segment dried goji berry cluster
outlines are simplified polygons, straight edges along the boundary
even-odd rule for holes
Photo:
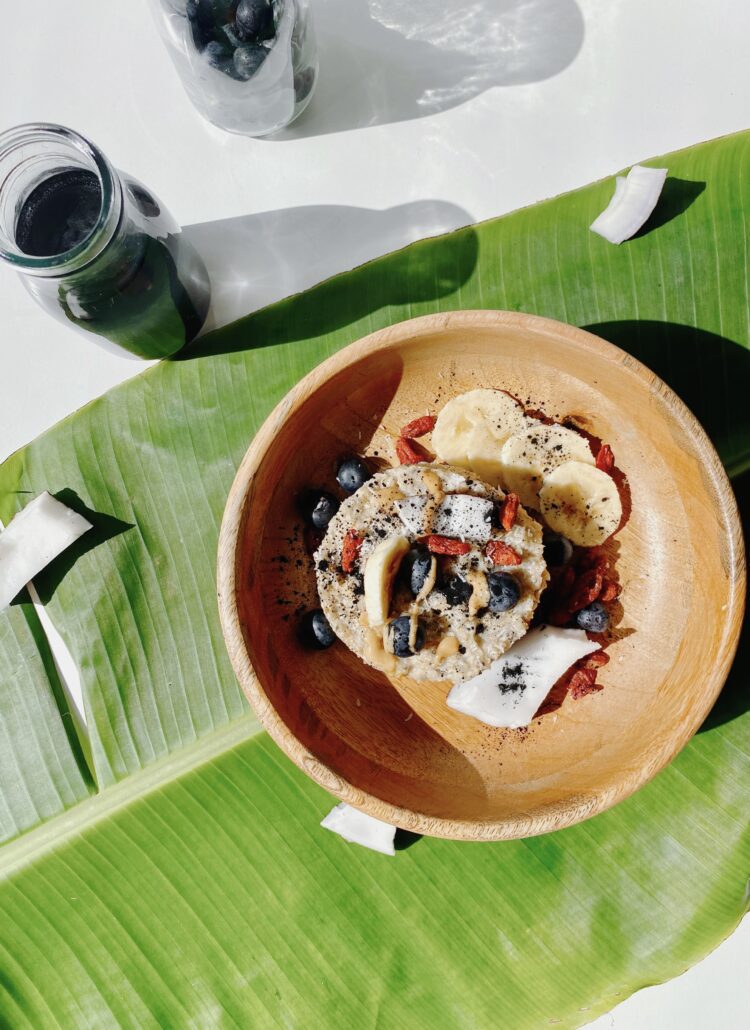
[[[609,559],[600,549],[593,548],[577,553],[568,564],[552,569],[550,583],[544,596],[547,623],[557,626],[564,626],[570,623],[572,617],[576,612],[598,600],[604,603],[611,602],[619,596],[620,587],[613,577]]]
[[[401,428],[399,437],[396,442],[395,448],[398,459],[401,464],[414,464],[431,460],[430,455],[415,439],[431,432],[436,422],[436,417],[432,415],[426,415],[414,419]]]
[[[604,553],[595,548],[576,553],[570,563],[551,570],[551,580],[544,597],[544,621],[557,626],[568,626],[576,612],[590,605],[595,601],[610,602],[616,599],[620,592],[620,587],[613,577],[610,561]],[[586,657],[571,667],[551,691],[545,710],[550,711],[558,707],[567,692],[576,700],[603,688],[597,681],[597,670],[609,661],[609,655],[602,649]]]

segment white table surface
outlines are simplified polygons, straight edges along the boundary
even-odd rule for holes
[[[204,255],[215,283],[210,324],[220,324],[414,239],[491,217],[587,183],[650,156],[748,127],[750,6],[740,0],[395,0],[312,0],[318,23],[322,71],[318,93],[304,119],[281,140],[258,141],[226,135],[203,122],[190,106],[153,27],[147,2],[33,0],[33,4],[4,4],[0,32],[0,128],[31,120],[59,121],[93,138],[116,165],[146,182],[169,207]],[[38,310],[12,273],[0,268],[1,342],[5,363],[0,381],[0,459],[76,408],[144,368],[146,364],[103,351]],[[750,965],[750,919],[705,961],[670,983],[644,990],[592,1025],[626,1029],[743,1030],[750,1025],[746,975]]]

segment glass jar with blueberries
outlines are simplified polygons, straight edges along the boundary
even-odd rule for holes
[[[317,79],[318,59],[309,0],[152,0],[152,6],[171,57],[191,101],[201,114],[218,127],[231,132],[257,137],[266,136],[281,130],[297,118],[310,102]]]

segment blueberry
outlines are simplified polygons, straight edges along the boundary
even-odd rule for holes
[[[557,535],[545,539],[544,544],[544,557],[546,564],[550,567],[555,567],[565,565],[571,560],[573,553],[573,547],[571,543],[567,538]]]
[[[489,606],[490,611],[497,613],[505,612],[515,607],[519,600],[521,591],[518,581],[511,574],[499,572],[492,572],[487,575],[487,581],[490,593]]]
[[[256,73],[266,58],[267,52],[265,48],[257,44],[249,43],[240,46],[235,50],[233,59],[235,71],[241,80],[247,81]]]
[[[340,487],[348,494],[352,494],[371,478],[372,472],[364,461],[356,456],[344,460],[338,467],[336,474],[336,479]]]
[[[275,32],[272,3],[268,0],[240,0],[236,10],[235,21],[239,35],[244,39],[251,39],[255,41],[267,40],[273,37]]]
[[[237,34],[233,25],[229,24],[223,24],[221,29],[229,44],[229,45],[233,50],[242,45],[242,42],[240,38]]]
[[[322,530],[326,528],[338,509],[340,502],[332,495],[324,491],[309,491],[300,499],[300,506],[301,512],[306,522],[316,528]]]
[[[457,606],[469,600],[473,592],[473,587],[469,582],[459,575],[454,575],[447,580],[444,590],[447,601],[452,606]]]
[[[209,64],[218,70],[229,74],[234,75],[234,69],[232,57],[232,53],[224,43],[212,40],[206,44],[204,52]]]
[[[418,621],[413,652],[410,646],[409,640],[411,631],[411,619],[407,616],[401,616],[390,623],[389,627],[394,655],[398,657],[408,657],[421,650],[424,644],[424,632]]]
[[[403,565],[408,583],[411,591],[415,597],[420,593],[431,571],[433,560],[432,556],[423,548],[412,548],[404,558]]]
[[[399,566],[399,580],[416,596],[419,592],[430,571],[430,554],[421,547],[415,546],[406,552]]]
[[[186,5],[186,11],[194,44],[197,50],[202,53],[209,42],[213,39],[215,18],[211,0],[190,0]]]
[[[582,629],[594,633],[601,633],[606,631],[609,625],[609,615],[604,605],[598,601],[594,601],[593,603],[577,612],[575,617],[577,625]]]
[[[316,609],[306,613],[301,620],[299,628],[300,639],[308,647],[321,650],[329,647],[335,642],[336,637],[322,609]]]

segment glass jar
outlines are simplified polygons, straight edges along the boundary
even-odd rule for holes
[[[216,126],[231,132],[259,137],[279,131],[299,116],[311,100],[318,73],[318,58],[309,0],[152,0],[152,7],[168,51],[190,99],[199,112]]]
[[[24,285],[40,306],[60,320],[143,358],[161,358],[175,353],[196,336],[205,321],[210,297],[209,279],[203,262],[180,234],[180,227],[154,194],[135,179],[114,169],[102,152],[83,136],[56,124],[24,124],[0,134],[0,258],[19,273]]]

